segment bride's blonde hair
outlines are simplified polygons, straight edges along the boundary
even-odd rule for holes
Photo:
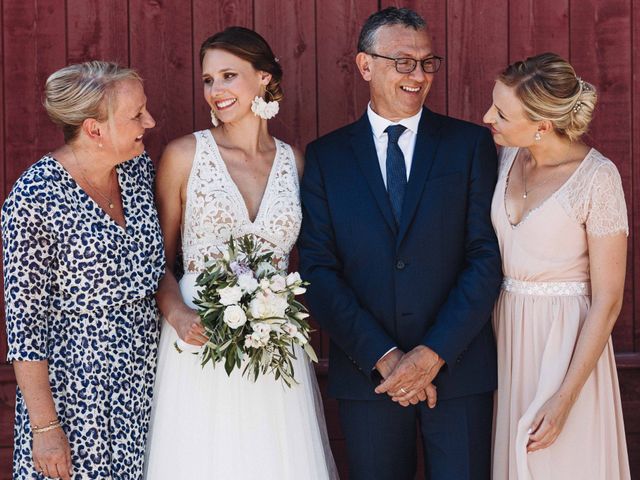
[[[555,53],[544,53],[509,65],[500,75],[497,80],[510,87],[514,88],[515,94],[522,104],[526,113],[530,120],[535,121],[547,120],[551,122],[556,132],[567,137],[571,140],[576,140],[586,133],[590,124],[597,101],[597,95],[595,87],[577,76],[571,64]]]

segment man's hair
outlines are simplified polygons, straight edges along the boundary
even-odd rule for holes
[[[383,26],[399,25],[416,30],[426,29],[426,22],[419,14],[407,8],[388,7],[373,14],[369,17],[363,26],[358,41],[358,52],[370,52],[375,42],[375,37],[379,28]]]

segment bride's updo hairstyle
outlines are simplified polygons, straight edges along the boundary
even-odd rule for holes
[[[556,132],[567,137],[572,141],[576,140],[586,133],[592,118],[597,99],[597,93],[593,85],[577,77],[573,67],[565,60],[555,53],[544,53],[509,65],[503,73],[498,77],[498,81],[514,89],[516,97],[520,100],[529,119],[533,121],[539,121],[546,120],[551,122]]]
[[[281,87],[282,69],[278,60],[274,55],[270,47],[263,37],[254,31],[243,27],[233,26],[215,34],[205,40],[200,48],[200,60],[201,66],[206,52],[211,49],[221,49],[249,62],[256,70],[270,73],[272,77],[266,88],[264,100],[269,101],[280,101],[283,97],[283,92]]]

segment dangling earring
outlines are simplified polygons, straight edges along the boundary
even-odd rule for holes
[[[255,115],[266,120],[273,118],[279,111],[279,103],[275,101],[266,102],[261,96],[256,96],[251,104],[251,109],[254,114]]]
[[[211,122],[213,126],[213,127],[217,127],[219,124],[220,123],[215,114],[214,110],[212,108],[210,112]]]
[[[534,136],[534,138],[536,141],[540,141],[542,137],[539,131],[537,131]]]

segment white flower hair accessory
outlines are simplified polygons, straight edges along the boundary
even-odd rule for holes
[[[262,97],[256,96],[251,104],[251,109],[253,113],[257,116],[266,120],[273,118],[279,111],[279,103],[275,101],[266,102]]]

